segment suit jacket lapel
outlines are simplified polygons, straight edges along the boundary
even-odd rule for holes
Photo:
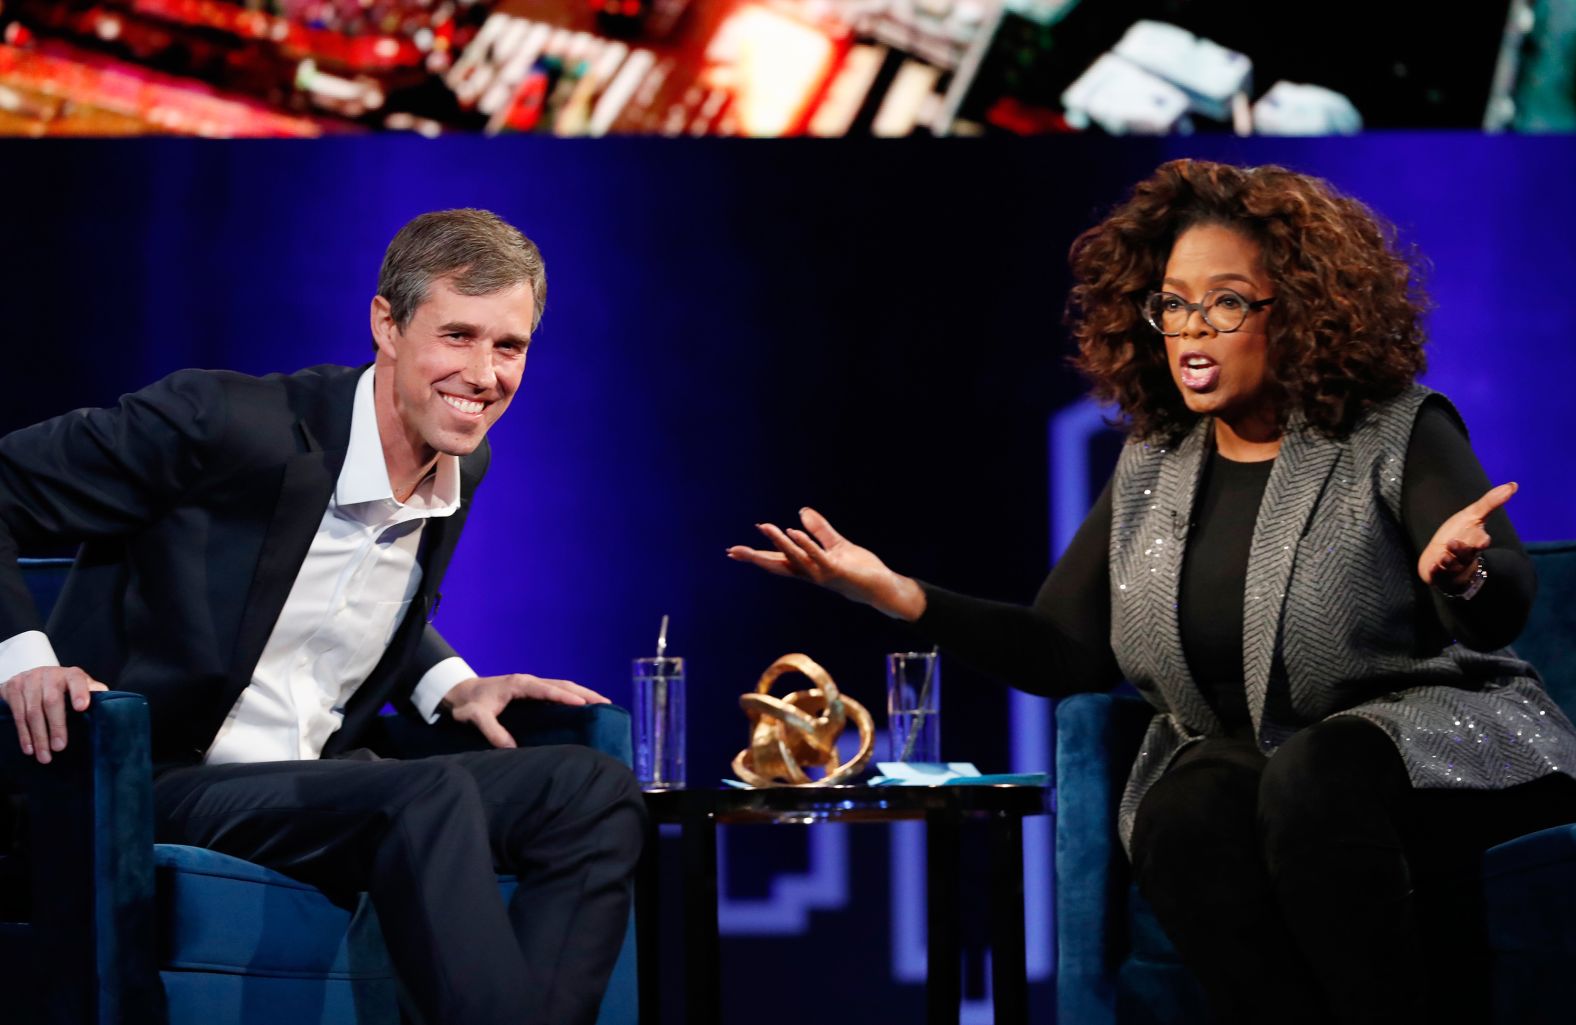
[[[477,454],[462,458],[460,464],[460,485],[461,503],[460,510],[453,515],[431,519],[425,523],[422,543],[423,592],[430,600],[436,593],[437,585],[443,578],[457,545],[461,529],[487,461],[487,456],[485,447]]]
[[[322,389],[311,408],[293,426],[301,451],[286,461],[281,472],[279,488],[242,614],[231,664],[229,703],[233,702],[250,679],[312,543],[346,457],[355,388],[361,374],[349,373]]]
[[[1163,659],[1157,677],[1170,707],[1190,726],[1208,732],[1220,732],[1219,721],[1191,674],[1180,635],[1179,606],[1181,581],[1186,542],[1192,517],[1198,483],[1210,448],[1211,421],[1203,419],[1178,444],[1173,455],[1162,464],[1158,493],[1169,498],[1169,524],[1140,541],[1161,584],[1159,591],[1160,607],[1151,620],[1160,635],[1155,638]]]
[[[1288,581],[1294,567],[1299,541],[1306,531],[1339,456],[1340,445],[1308,435],[1300,418],[1289,424],[1265,488],[1255,526],[1245,579],[1243,637],[1244,679],[1250,715],[1256,732],[1260,732],[1280,631]]]

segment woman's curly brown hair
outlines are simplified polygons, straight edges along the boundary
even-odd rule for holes
[[[1276,166],[1249,168],[1192,160],[1166,162],[1105,220],[1078,237],[1069,257],[1075,281],[1065,315],[1079,351],[1073,363],[1091,379],[1096,399],[1117,405],[1134,438],[1175,441],[1196,422],[1172,378],[1161,336],[1144,321],[1140,307],[1146,295],[1157,288],[1174,242],[1187,227],[1215,223],[1239,230],[1260,246],[1265,272],[1275,284],[1275,304],[1269,307],[1270,385],[1282,424],[1297,409],[1312,429],[1336,438],[1349,432],[1365,409],[1404,390],[1425,367],[1422,317],[1427,303],[1420,281],[1420,260],[1398,248],[1395,228],[1356,199],[1343,195],[1323,180]]]

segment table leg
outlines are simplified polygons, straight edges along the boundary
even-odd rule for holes
[[[717,854],[715,815],[705,814],[688,819],[683,826],[685,972],[686,986],[686,1021],[695,1025],[720,1025],[720,945],[718,927]]]
[[[638,1004],[639,1021],[647,1025],[658,1025],[660,1018],[660,1001],[658,981],[662,976],[659,961],[660,943],[658,925],[660,921],[659,826],[653,814],[648,817],[643,850],[635,873],[635,917],[637,952]]]
[[[961,923],[959,887],[961,822],[948,814],[931,812],[926,820],[927,924],[927,1025],[958,1025],[962,994]]]
[[[992,983],[994,994],[994,1025],[1027,1025],[1028,1019],[1024,910],[1022,820],[1014,815],[997,813],[990,822]]]

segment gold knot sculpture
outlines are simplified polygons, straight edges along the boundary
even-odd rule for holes
[[[874,729],[870,713],[857,701],[841,693],[828,673],[808,656],[796,653],[780,657],[761,675],[754,692],[742,695],[739,702],[749,718],[751,729],[750,746],[737,754],[731,765],[738,778],[756,787],[784,784],[795,786],[829,786],[854,776],[865,767],[873,753]],[[850,718],[856,725],[861,742],[855,757],[840,765],[836,742]],[[781,699],[769,694],[778,677],[790,672],[800,673],[816,685],[811,689],[791,692]],[[804,770],[812,766],[821,766],[824,776],[813,780]]]

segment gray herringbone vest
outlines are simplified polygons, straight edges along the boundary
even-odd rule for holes
[[[1261,748],[1271,755],[1294,731],[1335,714],[1361,715],[1393,738],[1417,787],[1497,788],[1526,782],[1554,771],[1576,771],[1576,731],[1543,689],[1533,669],[1508,649],[1482,654],[1455,644],[1421,653],[1415,623],[1426,594],[1415,587],[1415,558],[1400,523],[1401,482],[1412,424],[1429,390],[1418,387],[1372,410],[1346,440],[1334,441],[1291,424],[1265,488],[1250,549],[1244,593],[1244,675],[1248,706]],[[1211,444],[1213,422],[1205,418],[1175,447],[1137,442],[1124,448],[1114,479],[1110,555],[1113,649],[1125,675],[1157,710],[1130,774],[1119,814],[1120,835],[1128,844],[1138,802],[1180,749],[1192,740],[1221,732],[1221,726],[1189,673],[1181,642],[1177,605],[1182,564],[1197,483]]]

